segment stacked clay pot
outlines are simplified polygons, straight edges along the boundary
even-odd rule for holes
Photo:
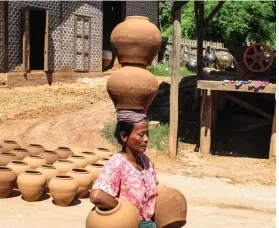
[[[139,212],[135,205],[132,203],[124,199],[120,199],[116,198],[118,202],[117,206],[111,210],[104,211],[98,208],[99,207],[94,207],[89,213],[86,220],[86,228],[138,228],[140,223],[140,217]]]
[[[58,154],[60,160],[61,159],[66,159],[70,157],[70,156],[75,154],[73,152],[70,148],[66,147],[59,147],[54,151]]]
[[[0,198],[4,198],[8,197],[11,193],[17,177],[13,170],[12,169],[8,167],[0,166]]]
[[[11,140],[5,140],[1,145],[5,152],[8,152],[12,150],[13,149],[22,147],[15,141]]]

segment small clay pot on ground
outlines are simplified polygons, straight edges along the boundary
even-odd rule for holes
[[[59,155],[56,152],[48,150],[46,150],[40,154],[42,157],[46,159],[47,163],[47,164],[51,165],[59,159]]]
[[[73,161],[76,165],[77,168],[82,168],[86,167],[89,163],[87,159],[85,159],[87,158],[81,155],[73,155],[71,156],[67,159]]]
[[[23,148],[16,148],[10,151],[10,152],[15,154],[16,156],[16,160],[23,160],[28,154],[28,150],[27,150]]]
[[[2,145],[0,145],[0,154],[6,151],[4,149],[2,146]]]
[[[26,170],[30,169],[30,167],[27,162],[26,162],[19,160],[13,160],[6,166],[12,169],[15,173],[17,176],[17,177]]]
[[[53,165],[59,170],[60,174],[65,174],[71,170],[71,169],[76,168],[77,168],[76,164],[72,161],[65,159],[58,159]]]
[[[94,164],[96,163],[92,164],[92,163],[88,165],[84,168],[88,171],[93,175],[93,183],[95,182],[98,177],[99,173],[100,173],[104,166],[103,164]]]
[[[102,157],[107,157],[112,154],[111,150],[107,148],[102,148],[101,147],[97,148],[94,152],[98,157],[99,155],[99,159],[104,158]]]
[[[73,169],[67,173],[67,175],[72,176],[77,182],[78,183],[77,198],[83,198],[93,186],[93,175],[88,171],[84,169],[78,168],[74,169]]]
[[[42,195],[45,189],[47,180],[46,179],[42,174],[41,172],[33,170],[26,170],[18,176],[18,181],[17,179],[18,187],[19,191],[21,192],[22,196],[23,199],[29,202],[33,202],[38,200]]]
[[[99,159],[99,157],[96,153],[92,152],[83,151],[82,153],[81,151],[81,155],[85,157],[86,157],[87,161],[88,159],[88,164],[91,163],[96,163]]]
[[[38,168],[41,165],[47,164],[46,158],[45,160],[42,156],[38,155],[28,155],[22,160],[28,163],[30,167],[30,169],[34,169],[34,170]]]
[[[16,141],[10,140],[6,140],[1,144],[3,148],[5,151],[6,152],[8,152],[15,148],[19,148],[21,147]]]
[[[61,159],[66,159],[70,157],[70,156],[74,154],[72,150],[70,148],[66,147],[59,147],[54,151],[58,154],[60,160]]]
[[[38,144],[30,144],[28,148],[27,148],[29,156],[30,155],[38,155],[46,150],[44,148],[42,145]]]
[[[78,184],[74,179],[74,178],[68,175],[58,175],[56,176],[50,180],[49,185],[49,191],[56,205],[61,206],[67,206],[72,202],[76,195],[78,188]]]
[[[4,153],[0,154],[0,166],[5,166],[9,164],[12,160],[16,160],[16,155],[14,153],[6,152],[2,152]]]
[[[41,172],[45,177],[47,180],[46,187],[45,191],[47,192],[49,191],[48,186],[50,180],[54,177],[60,174],[59,170],[58,169],[57,170],[55,166],[51,165],[41,165],[41,166],[36,169],[36,170]]]
[[[4,198],[8,197],[11,193],[13,189],[13,187],[16,181],[17,176],[16,175],[14,171],[12,171],[12,169],[8,167],[0,166],[0,198]]]
[[[86,220],[86,228],[138,228],[140,223],[140,217],[139,212],[135,205],[127,200],[123,199],[120,199],[116,198],[118,202],[117,206],[111,210],[104,211],[98,208],[99,207],[94,207],[89,213]]]
[[[97,164],[100,164],[105,165],[106,163],[110,158],[111,157],[105,157],[97,161]]]

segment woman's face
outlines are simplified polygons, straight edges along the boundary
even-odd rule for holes
[[[148,137],[148,133],[149,129],[148,128],[148,124],[147,120],[142,120],[141,122],[134,124],[134,127],[129,137],[127,137],[127,140],[126,145],[132,153],[141,153],[145,152],[147,147],[149,138]]]

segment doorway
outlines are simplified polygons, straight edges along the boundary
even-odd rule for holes
[[[31,9],[30,12],[30,70],[44,70],[45,54],[44,56],[45,50],[45,41],[46,21],[46,11],[42,10],[35,10]]]
[[[112,31],[116,26],[118,24],[125,20],[126,14],[126,3],[123,1],[103,1],[103,50],[107,50],[112,51],[113,55],[113,60],[108,68],[102,70],[112,69],[115,58],[115,54],[114,54],[110,40],[110,36]]]

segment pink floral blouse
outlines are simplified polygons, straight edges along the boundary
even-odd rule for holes
[[[157,182],[156,173],[151,162],[147,156],[143,153],[139,155],[144,165],[144,170],[140,171],[133,167],[122,155],[118,153],[111,157],[109,161],[105,165],[98,177],[92,189],[98,189],[102,190],[112,196],[119,198],[123,198],[130,201],[135,203],[140,213],[141,220],[150,221],[154,214],[157,195],[157,187],[156,189]]]

